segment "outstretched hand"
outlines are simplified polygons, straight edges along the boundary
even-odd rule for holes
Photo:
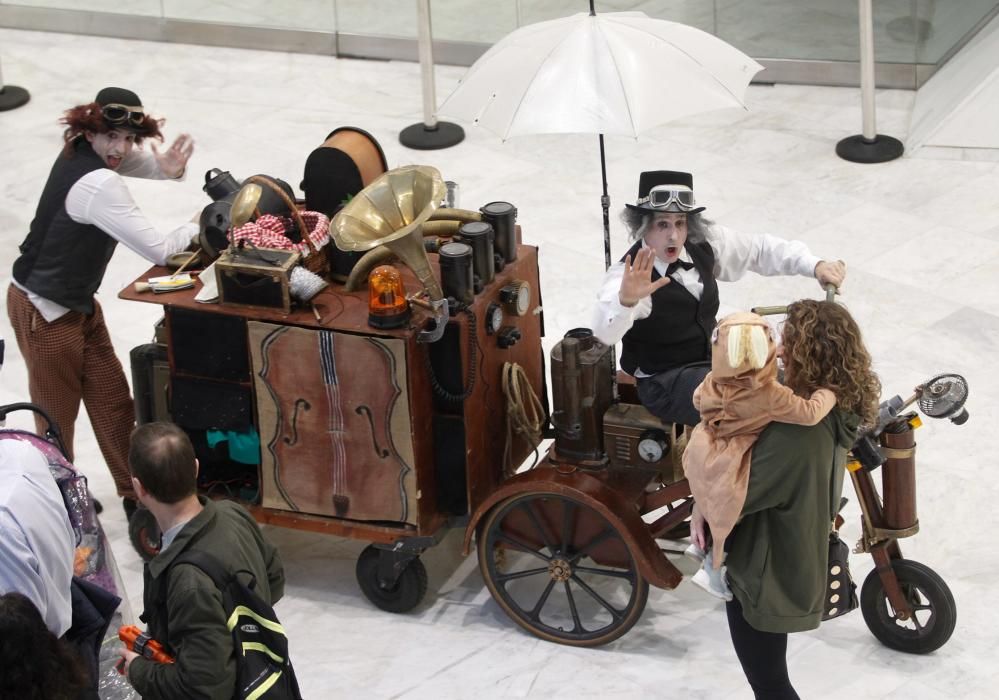
[[[194,139],[188,134],[181,134],[174,141],[167,150],[161,153],[157,148],[155,143],[151,143],[151,148],[162,173],[171,179],[175,179],[183,175],[186,165],[194,150]]]
[[[634,306],[641,300],[650,295],[672,281],[667,275],[655,281],[651,280],[655,255],[651,249],[643,248],[636,255],[633,263],[630,255],[625,257],[624,268],[619,295],[619,300],[622,305],[628,307]]]
[[[820,261],[816,266],[814,272],[816,278],[820,286],[824,289],[827,284],[831,284],[837,288],[837,293],[845,280],[846,274],[846,266],[845,262],[841,260],[835,261]]]

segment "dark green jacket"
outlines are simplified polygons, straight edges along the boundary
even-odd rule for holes
[[[742,606],[747,622],[757,630],[781,633],[802,631],[817,628],[821,620],[828,554],[828,534],[841,495],[846,455],[855,440],[859,417],[834,409],[822,422],[812,427],[773,423],[765,429],[753,448],[748,491],[741,520],[729,537],[727,563],[730,586]]]
[[[184,550],[202,550],[213,554],[227,571],[247,569],[256,576],[256,592],[272,605],[283,596],[284,588],[284,571],[278,552],[263,536],[252,516],[240,505],[227,501],[216,502],[199,497],[204,506],[202,512],[184,526],[170,545],[146,565],[144,603],[150,636],[165,645],[176,660],[176,664],[160,664],[138,657],[129,666],[129,680],[138,693],[148,700],[186,698],[230,700],[235,692],[235,659],[232,638],[226,624],[221,592],[201,570],[189,564],[179,564],[164,575],[171,562]],[[156,613],[159,588],[167,584],[166,620]]]

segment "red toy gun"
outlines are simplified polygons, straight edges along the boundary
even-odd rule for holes
[[[127,649],[157,663],[174,663],[174,658],[166,653],[162,645],[148,636],[135,625],[119,627],[118,637],[124,643]],[[124,658],[117,667],[119,673],[124,673]]]

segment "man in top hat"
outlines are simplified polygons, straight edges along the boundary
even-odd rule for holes
[[[121,175],[154,179],[181,179],[193,150],[193,139],[182,133],[166,151],[140,149],[145,138],[164,140],[160,130],[163,121],[147,114],[138,96],[130,90],[110,86],[99,91],[93,102],[68,109],[60,122],[65,125],[64,145],[53,166],[13,270],[13,277],[7,296],[9,318],[28,371],[30,399],[43,408],[59,426],[72,461],[74,425],[82,399],[87,409],[98,443],[128,514],[136,507],[127,464],[129,438],[134,421],[133,405],[124,373],[112,346],[99,303],[94,298],[119,241],[154,264],[164,264],[169,256],[186,248],[199,230],[195,223],[186,223],[166,234],[157,230],[136,206]]]
[[[796,274],[816,278],[821,286],[832,284],[838,288],[846,277],[845,263],[819,260],[803,243],[766,235],[746,235],[703,219],[694,197],[692,174],[672,171],[651,171],[641,173],[637,204],[627,206],[622,216],[635,242],[619,263],[610,266],[600,290],[592,324],[595,335],[609,346],[622,341],[621,368],[636,378],[638,395],[643,404],[664,422],[697,425],[700,416],[692,404],[693,392],[710,370],[710,341],[719,307],[718,281],[736,281],[749,271],[768,276]]]

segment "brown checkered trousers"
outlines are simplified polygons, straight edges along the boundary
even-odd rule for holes
[[[8,315],[28,371],[30,400],[44,409],[61,430],[70,461],[73,461],[74,427],[82,398],[100,449],[113,478],[119,495],[134,498],[127,462],[130,435],[134,425],[134,408],[124,371],[114,351],[99,303],[94,299],[94,313],[89,315],[72,310],[52,322],[46,322],[22,290],[11,284],[7,296]],[[45,429],[44,419],[36,415],[36,430],[41,435]]]

